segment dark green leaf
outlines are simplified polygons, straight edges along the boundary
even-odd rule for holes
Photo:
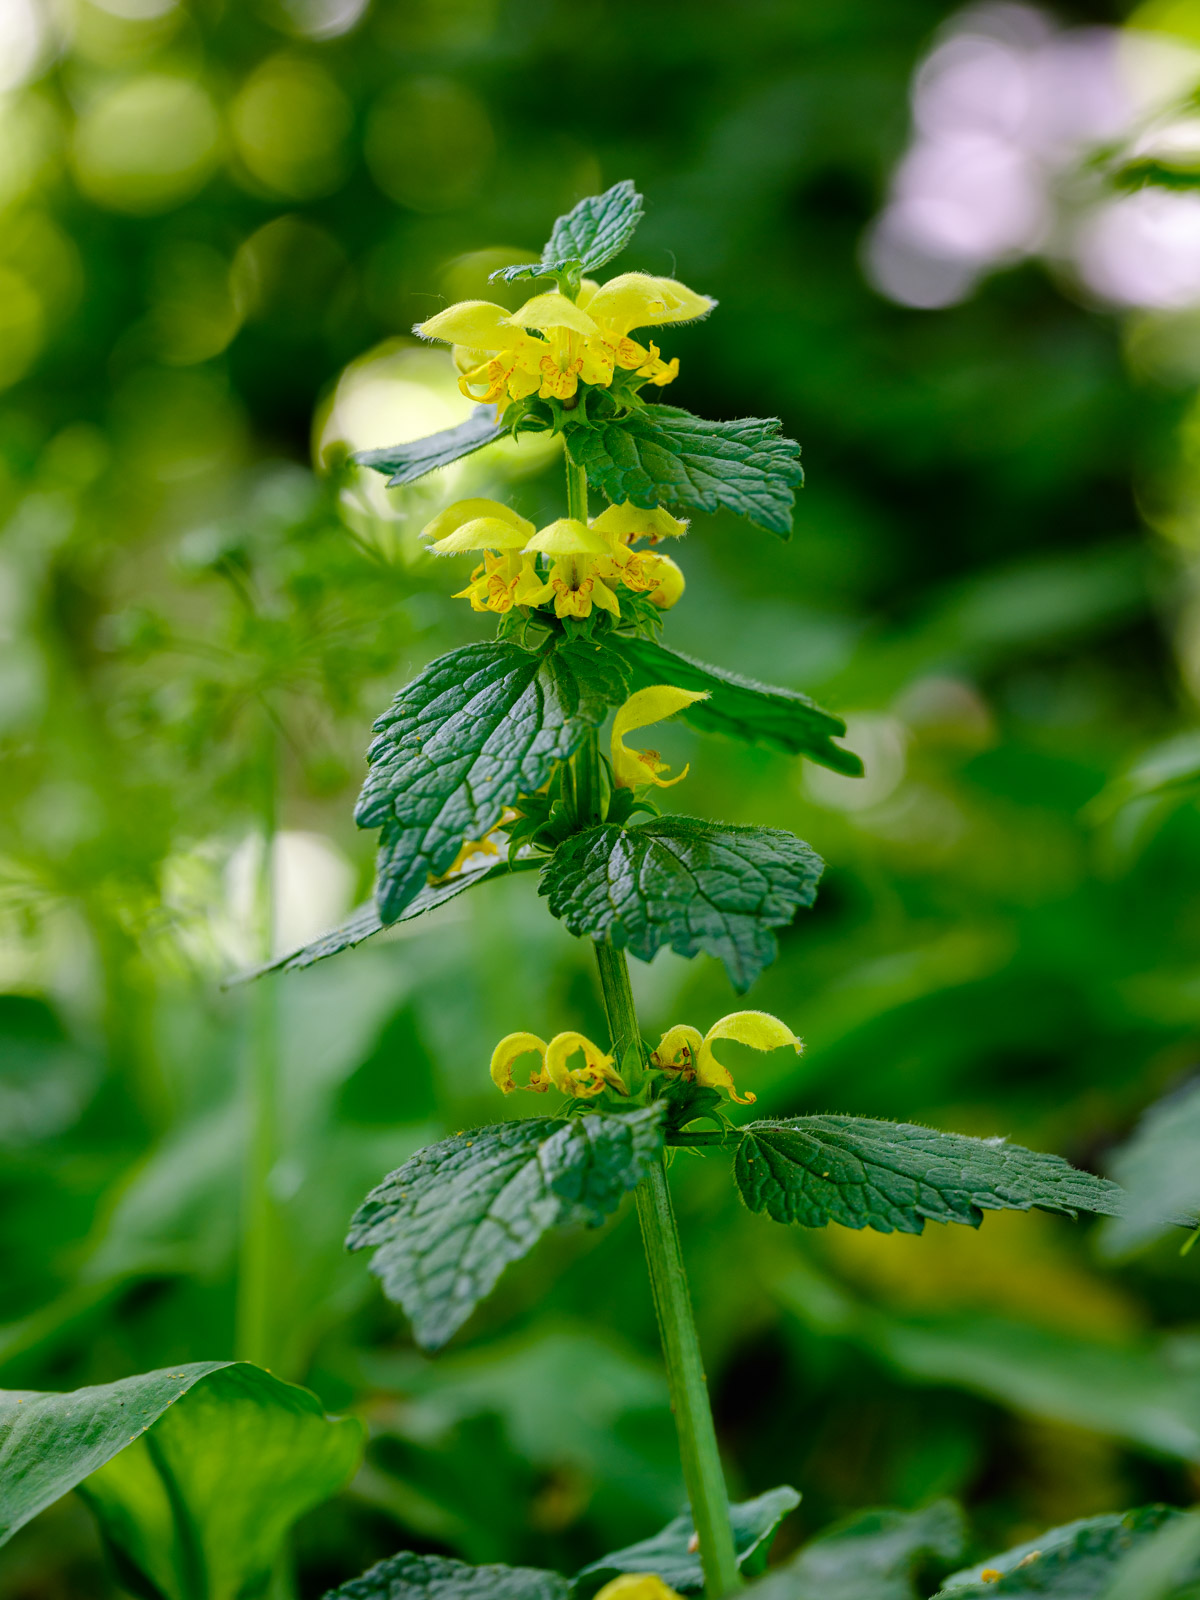
[[[462,647],[435,661],[398,694],[391,708],[374,724],[377,735],[367,754],[371,770],[359,798],[355,816],[360,827],[382,827],[376,895],[381,919],[390,924],[417,898],[430,879],[448,870],[464,838],[479,839],[498,822],[505,807],[523,792],[534,793],[626,694],[625,668],[610,654],[578,642],[536,655],[507,640]]]
[[[662,1147],[662,1107],[654,1106],[623,1115],[588,1114],[566,1122],[542,1117],[498,1124],[446,1139],[419,1152],[369,1194],[353,1219],[346,1244],[352,1249],[376,1247],[371,1269],[381,1280],[385,1293],[405,1307],[418,1343],[428,1350],[443,1346],[495,1284],[506,1266],[523,1257],[550,1227],[570,1223],[600,1224],[646,1173]]]
[[[845,723],[798,692],[759,684],[755,681],[703,663],[646,638],[613,636],[609,643],[632,668],[631,690],[664,683],[710,696],[682,709],[678,717],[700,731],[769,746],[789,753],[803,755],[817,763],[849,776],[860,776],[864,770],[860,757],[831,742],[846,733]]]
[[[1105,1227],[1102,1243],[1111,1255],[1131,1251],[1158,1238],[1172,1223],[1194,1226],[1200,1222],[1200,1081],[1196,1081],[1148,1109],[1130,1142],[1119,1151],[1110,1169],[1129,1197],[1123,1214]]]
[[[1182,1514],[1164,1506],[1151,1506],[1121,1514],[1110,1514],[1077,1521],[1053,1530],[951,1576],[939,1594],[950,1600],[1031,1600],[1042,1595],[1057,1600],[1104,1600],[1121,1561],[1153,1538],[1164,1526],[1184,1520]],[[989,1569],[1004,1576],[984,1581],[980,1573]],[[1194,1567],[1191,1577],[1200,1576],[1200,1567]]]
[[[402,1552],[376,1564],[361,1575],[329,1592],[324,1600],[566,1600],[570,1586],[559,1574],[545,1570],[491,1565],[476,1567],[448,1558]]]
[[[695,1529],[691,1514],[683,1513],[654,1536],[609,1555],[580,1570],[573,1583],[577,1595],[587,1597],[621,1573],[655,1573],[671,1587],[683,1593],[702,1589],[703,1577],[698,1554],[693,1547]],[[754,1499],[730,1506],[730,1514],[739,1566],[756,1570],[766,1558],[773,1535],[782,1519],[800,1503],[800,1495],[788,1485],[775,1488]]]
[[[315,1396],[245,1363],[209,1362],[165,1370],[67,1394],[0,1393],[0,1539],[4,1539],[50,1503],[77,1486],[96,1512],[107,1542],[143,1592],[175,1600],[253,1595],[262,1591],[287,1529],[296,1518],[341,1488],[357,1466],[364,1431],[357,1420],[327,1418]]]
[[[630,180],[622,180],[601,195],[588,197],[578,203],[571,212],[557,219],[539,262],[505,267],[491,273],[489,281],[509,281],[556,275],[573,270],[580,274],[595,271],[622,251],[630,241],[643,215],[643,200]]]
[[[388,475],[388,487],[394,488],[408,484],[437,469],[448,465],[499,439],[506,430],[498,420],[496,406],[479,404],[463,423],[423,438],[383,448],[358,452],[351,458],[358,464]]]
[[[1058,1156],[1033,1151],[995,1139],[974,1138],[912,1125],[839,1115],[814,1115],[783,1121],[762,1121],[744,1125],[735,1160],[735,1178],[750,1210],[767,1212],[775,1221],[819,1228],[832,1221],[857,1230],[868,1226],[880,1232],[921,1233],[926,1219],[979,1226],[984,1210],[1035,1208],[1074,1215],[1079,1211],[1118,1215],[1124,1198],[1118,1185],[1073,1168]]]
[[[720,423],[699,418],[682,409],[660,405],[649,405],[622,420],[569,428],[564,436],[571,459],[585,468],[589,481],[615,503],[628,501],[645,510],[666,502],[710,512],[725,508],[786,539],[791,534],[795,487],[804,482],[797,443],[781,435],[779,419],[747,418]]]
[[[918,1600],[913,1575],[917,1568],[935,1561],[940,1571],[963,1554],[964,1535],[962,1514],[952,1502],[941,1501],[914,1513],[886,1510],[866,1510],[823,1532],[804,1547],[792,1561],[752,1587],[755,1600]]]
[[[806,844],[785,831],[711,823],[672,815],[624,828],[609,823],[581,831],[563,843],[545,868],[539,891],[549,897],[550,910],[576,935],[609,940],[647,962],[666,944],[686,958],[704,951],[722,960],[735,988],[742,993],[778,954],[773,928],[790,923],[799,907],[812,905],[824,863]]]
[[[324,934],[311,943],[279,957],[271,963],[238,975],[227,982],[227,987],[279,971],[287,972],[305,969],[326,958],[355,947],[390,926],[413,919],[448,902],[475,884],[514,872],[533,870],[541,863],[531,859],[516,859],[511,865],[495,858],[480,858],[470,862],[450,879],[425,885],[392,924],[384,924],[374,901],[357,908],[339,927]]]

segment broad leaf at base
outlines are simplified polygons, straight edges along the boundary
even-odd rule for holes
[[[566,1579],[551,1571],[495,1565],[471,1566],[459,1561],[438,1556],[402,1552],[376,1564],[361,1575],[328,1592],[324,1600],[567,1600],[569,1589]]]
[[[610,1580],[624,1573],[654,1573],[680,1593],[701,1590],[704,1580],[697,1549],[693,1548],[695,1530],[692,1516],[685,1512],[652,1537],[608,1555],[580,1570],[572,1585],[579,1600],[585,1600]],[[746,1502],[729,1506],[739,1568],[757,1572],[765,1561],[772,1538],[781,1521],[801,1502],[799,1493],[785,1484]]]
[[[608,823],[574,834],[559,847],[544,871],[539,891],[548,897],[550,909],[575,935],[607,940],[647,962],[665,945],[687,958],[703,951],[723,961],[734,988],[743,993],[778,952],[773,929],[790,923],[798,908],[812,905],[824,863],[804,842],[781,830],[717,824],[678,815],[623,827]]]
[[[833,1221],[849,1228],[921,1233],[926,1219],[979,1226],[984,1210],[1037,1209],[1073,1215],[1080,1211],[1116,1215],[1125,1200],[1118,1185],[1072,1167],[1060,1157],[1009,1144],[1001,1139],[981,1139],[909,1125],[848,1116],[814,1115],[782,1121],[756,1121],[743,1126],[735,1158],[735,1177],[742,1196],[751,1211],[766,1211],[775,1221],[819,1228]]]
[[[496,1124],[446,1139],[419,1152],[373,1191],[355,1214],[347,1240],[348,1249],[376,1247],[371,1269],[381,1280],[385,1293],[405,1308],[420,1346],[432,1350],[444,1345],[496,1283],[506,1266],[522,1258],[550,1227],[570,1223],[601,1224],[645,1175],[662,1150],[662,1106],[652,1106],[626,1114],[586,1114],[566,1122],[542,1117]]]
[[[1066,1524],[951,1576],[939,1593],[938,1600],[1062,1600],[1105,1600],[1120,1563],[1155,1537],[1161,1529],[1185,1519],[1183,1513],[1156,1504],[1123,1514],[1109,1514]],[[1200,1579],[1200,1562],[1193,1561],[1188,1580]],[[985,1581],[981,1575],[986,1570],[1002,1575]],[[1138,1600],[1152,1600],[1143,1594]]]
[[[915,1512],[872,1510],[862,1511],[816,1536],[789,1563],[770,1574],[749,1591],[755,1600],[917,1600],[913,1570],[933,1560],[939,1572],[961,1556],[964,1544],[963,1516],[955,1504],[943,1500]]]

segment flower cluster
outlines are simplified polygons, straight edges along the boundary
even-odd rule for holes
[[[708,314],[717,302],[672,279],[627,272],[601,286],[585,278],[576,301],[557,291],[536,295],[513,313],[488,301],[461,301],[413,328],[420,337],[451,343],[463,394],[505,409],[509,403],[533,396],[570,403],[576,395],[579,383],[609,388],[620,371],[660,387],[672,381],[679,371],[678,359],[664,363],[655,344],[644,346],[629,336],[634,329],[693,321]]]
[[[630,1093],[612,1057],[579,1032],[561,1032],[548,1043],[530,1032],[515,1032],[498,1042],[491,1059],[491,1077],[505,1095],[522,1088],[542,1094],[552,1087],[573,1098],[592,1098],[610,1088],[623,1097]],[[721,1091],[740,1104],[754,1104],[755,1094],[739,1095],[728,1068],[717,1059],[712,1045],[725,1038],[766,1053],[787,1046],[800,1053],[803,1043],[780,1019],[762,1011],[741,1011],[720,1018],[703,1036],[695,1027],[677,1023],[664,1034],[649,1059],[650,1070]],[[513,1065],[527,1053],[537,1056],[539,1064],[524,1085],[516,1083]],[[573,1067],[569,1064],[580,1053],[584,1064]]]
[[[504,504],[483,497],[455,501],[422,530],[437,555],[482,554],[483,560],[473,571],[469,584],[454,597],[468,599],[474,611],[503,614],[515,607],[550,607],[558,618],[586,619],[597,606],[620,618],[619,589],[646,596],[660,610],[670,609],[685,589],[682,571],[670,557],[634,545],[643,539],[654,545],[664,538],[684,535],[688,525],[660,508],[646,511],[629,504],[614,505],[586,523],[566,516],[539,530]]]

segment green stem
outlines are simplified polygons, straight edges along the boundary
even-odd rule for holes
[[[566,474],[567,496],[567,515],[586,524],[588,519],[588,487],[585,469],[572,462],[568,454],[564,458]]]
[[[679,1443],[684,1479],[692,1511],[708,1600],[717,1600],[742,1587],[730,1520],[728,1502],[679,1237],[666,1175],[665,1160],[660,1158],[635,1192]],[[625,955],[607,943],[597,943],[595,948],[616,1060],[621,1061],[630,1043],[640,1038]]]
[[[269,976],[256,984],[250,997],[251,1019],[245,1098],[247,1116],[238,1291],[236,1313],[236,1349],[239,1357],[269,1368],[278,1357],[277,1279],[282,1247],[279,1208],[271,1187],[272,1175],[279,1159],[279,1055],[277,982]],[[256,891],[259,943],[264,960],[272,954],[274,885],[273,860],[277,820],[277,740],[273,726],[268,732],[262,767],[262,850]]]

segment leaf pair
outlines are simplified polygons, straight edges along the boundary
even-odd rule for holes
[[[78,1488],[97,1516],[105,1540],[128,1587],[155,1600],[246,1600],[264,1591],[286,1531],[296,1518],[342,1488],[358,1464],[364,1433],[359,1421],[328,1419],[315,1396],[246,1363],[206,1362],[155,1372],[71,1393],[0,1392],[0,1543],[71,1488]]]

